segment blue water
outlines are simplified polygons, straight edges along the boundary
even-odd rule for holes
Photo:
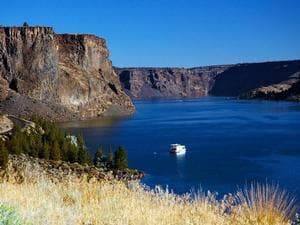
[[[178,194],[197,189],[208,190],[217,192],[221,195],[225,193],[237,191],[238,187],[242,188],[246,183],[257,182],[278,184],[300,199],[300,104],[289,102],[248,101],[232,99],[208,97],[198,99],[176,100],[135,101],[137,113],[131,117],[119,119],[106,119],[84,122],[75,122],[64,125],[74,133],[82,133],[86,139],[87,145],[93,153],[100,144],[107,149],[111,146],[123,145],[128,151],[130,167],[136,168],[145,171],[146,175],[142,182],[152,187],[156,185],[167,186]],[[187,152],[185,156],[177,157],[168,153],[170,143],[180,143],[187,146]]]

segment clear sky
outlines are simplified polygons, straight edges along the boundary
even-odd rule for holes
[[[74,0],[70,1],[62,0],[1,0],[0,25],[21,25],[25,20],[31,25],[40,25],[53,26],[57,33],[91,33],[106,38],[111,54],[111,58],[115,66],[171,66],[188,67],[217,64],[227,64],[231,63],[294,59],[300,59],[300,0],[180,0],[98,0]]]

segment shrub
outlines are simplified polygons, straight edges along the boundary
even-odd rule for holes
[[[57,161],[60,160],[60,152],[59,145],[57,141],[55,141],[50,152],[50,159]]]
[[[8,151],[5,145],[4,146],[4,142],[0,140],[0,168],[2,169],[6,169],[8,161]]]
[[[20,127],[18,125],[14,127],[13,131],[13,135],[9,143],[9,145],[10,153],[19,155],[20,154],[24,152],[26,152],[26,139],[23,134]]]
[[[249,187],[246,186],[244,191],[239,191],[236,195],[236,201],[237,205],[232,212],[233,218],[239,218],[240,224],[246,223],[246,221],[252,224],[287,224],[283,222],[288,220],[294,215],[295,209],[295,200],[289,196],[287,192],[280,189],[278,185],[274,185],[264,184],[263,185],[254,183]]]
[[[27,22],[24,22],[23,25],[24,27],[28,27],[29,26]]]
[[[90,164],[91,160],[91,158],[88,151],[87,150],[84,140],[83,136],[81,134],[77,139],[78,155],[78,163],[82,164],[86,164],[86,163]]]
[[[23,225],[28,224],[20,218],[18,214],[16,212],[14,208],[6,206],[2,204],[0,204],[0,224],[3,225]]]
[[[103,152],[101,147],[99,147],[96,151],[94,156],[94,160],[93,162],[96,167],[101,167],[103,163],[104,159],[103,161]]]
[[[114,166],[117,170],[118,169],[122,170],[128,168],[128,161],[127,154],[124,148],[120,146],[115,152],[114,157]]]
[[[112,167],[114,159],[114,156],[112,148],[110,146],[110,148],[107,155],[106,159],[109,166]]]

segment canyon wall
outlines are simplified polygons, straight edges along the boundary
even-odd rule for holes
[[[238,96],[244,93],[260,87],[267,86],[275,84],[289,80],[295,73],[300,72],[300,60],[295,60],[293,61],[280,61],[274,62],[252,63],[238,64],[234,66],[229,68],[217,77],[213,86],[210,93],[211,95],[224,96]]]
[[[30,116],[36,114],[54,120],[61,120],[84,119],[98,116],[109,115],[126,115],[134,112],[134,107],[130,99],[122,89],[119,79],[112,66],[105,40],[92,35],[78,34],[56,34],[51,27],[0,27],[0,110],[8,113],[19,114],[23,116]]]
[[[185,68],[117,68],[116,69],[123,87],[128,95],[135,99],[160,98],[199,97],[208,95],[217,96],[231,96],[235,97],[242,96],[249,92],[261,87],[277,84],[281,82],[287,84],[298,79],[296,75],[300,72],[300,60],[282,61],[273,62],[251,63],[239,64],[231,65],[213,66],[185,69]]]
[[[218,75],[226,70],[229,66],[210,66],[206,67],[202,67],[188,69],[182,68],[116,68],[117,73],[119,74],[120,80],[126,93],[134,99],[161,98],[174,98],[191,97],[206,96],[210,91]]]

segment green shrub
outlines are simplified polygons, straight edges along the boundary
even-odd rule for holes
[[[86,163],[90,164],[91,160],[91,158],[89,152],[88,152],[85,144],[84,139],[82,135],[80,135],[77,139],[78,155],[78,163],[82,164],[86,164]]]
[[[8,161],[8,151],[3,141],[0,140],[0,169],[6,169]]]
[[[118,169],[122,170],[128,168],[128,161],[127,154],[124,148],[120,146],[115,152],[114,155],[114,165],[115,169]]]
[[[94,155],[94,159],[93,162],[96,167],[102,167],[103,161],[104,161],[103,158],[104,158],[103,151],[101,147],[99,147],[96,151]]]
[[[6,206],[2,204],[0,204],[0,224],[3,225],[28,225],[28,223],[27,223],[21,219],[14,208]]]
[[[113,151],[111,147],[110,148],[107,155],[107,163],[110,165],[108,166],[112,166],[113,165],[114,157]]]

